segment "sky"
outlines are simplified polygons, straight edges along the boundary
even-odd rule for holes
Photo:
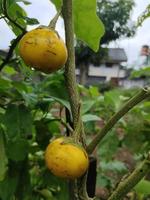
[[[142,45],[146,44],[150,45],[150,18],[146,19],[148,20],[145,20],[141,27],[139,27],[137,31],[135,36],[133,38],[121,39],[110,44],[109,46],[111,47],[115,47],[124,48],[128,58],[128,60],[127,64],[130,65],[135,62],[136,58],[137,59]],[[55,8],[50,2],[50,0],[44,0],[40,1],[34,0],[28,0],[33,4],[26,6],[24,4],[20,3],[20,5],[24,7],[24,8],[28,14],[29,17],[37,18],[39,21],[41,25],[46,25],[50,23],[48,22],[52,19],[56,12]],[[8,49],[10,42],[14,37],[14,35],[10,30],[7,25],[3,20],[0,20],[0,49]],[[144,11],[150,0],[135,0],[136,5],[131,16],[131,20],[136,21],[137,21],[138,16]],[[63,21],[60,17],[57,23],[56,29],[59,33],[62,38],[64,38],[64,30]],[[34,26],[30,27],[28,27],[29,30],[34,28]]]

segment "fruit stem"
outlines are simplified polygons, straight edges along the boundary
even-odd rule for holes
[[[58,11],[57,11],[56,15],[54,17],[50,22],[48,26],[48,28],[53,29],[55,30],[56,24],[60,15],[61,15],[61,9]]]

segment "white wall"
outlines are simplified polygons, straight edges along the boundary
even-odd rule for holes
[[[124,78],[126,74],[126,71],[122,69],[119,68],[119,65],[114,65],[111,67],[107,67],[104,65],[99,66],[101,67],[96,67],[91,65],[89,68],[89,76],[95,76],[106,77],[106,81],[109,81],[112,77],[115,78],[119,77],[120,78]]]

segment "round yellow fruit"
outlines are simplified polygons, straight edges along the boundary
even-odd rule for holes
[[[19,43],[19,49],[20,55],[26,64],[36,69],[46,73],[50,73],[56,71],[62,67],[66,62],[68,54],[67,55],[67,50],[66,46],[63,41],[55,31],[46,27],[38,28],[30,31],[23,36]]]
[[[68,142],[68,138],[66,137],[62,137],[57,139],[56,139],[50,143],[47,147],[45,154],[45,158],[46,164],[50,171],[55,175],[59,177],[73,179],[77,178],[83,175],[86,171],[88,167],[89,163],[88,155],[87,154],[83,148],[76,145],[77,144],[70,143]]]

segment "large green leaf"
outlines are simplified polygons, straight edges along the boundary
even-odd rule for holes
[[[99,18],[96,13],[96,0],[74,0],[73,3],[73,4],[74,24],[76,37],[81,40],[85,42],[88,46],[96,52],[99,50],[99,45],[101,37],[104,35],[104,26],[102,22]],[[57,9],[62,5],[62,1],[60,0],[52,0],[52,1],[55,5]]]
[[[12,177],[10,176],[8,177],[4,180],[1,182],[0,183],[0,199],[3,200],[11,200],[13,199],[13,195],[16,189],[17,184],[18,182],[18,178],[16,177]]]
[[[11,104],[7,107],[6,112],[4,116],[3,121],[3,122],[6,127],[7,131],[7,136],[10,138],[16,138],[21,136],[21,135],[26,137],[29,134],[31,134],[32,128],[32,120],[30,112],[28,110],[24,105],[19,105]]]
[[[6,171],[7,171],[7,167],[8,161],[5,151],[4,141],[3,134],[0,129],[0,181],[2,181],[4,179]]]
[[[78,38],[82,40],[92,49],[96,52],[99,50],[99,45],[101,37],[104,35],[104,26],[102,22],[98,17],[96,14],[96,0],[74,0],[74,6],[73,4],[74,12],[74,19],[75,33],[77,37]]]
[[[24,160],[28,152],[29,147],[28,142],[27,140],[22,139],[18,139],[14,141],[13,140],[9,140],[7,146],[7,154],[8,158],[15,161],[19,161]]]

